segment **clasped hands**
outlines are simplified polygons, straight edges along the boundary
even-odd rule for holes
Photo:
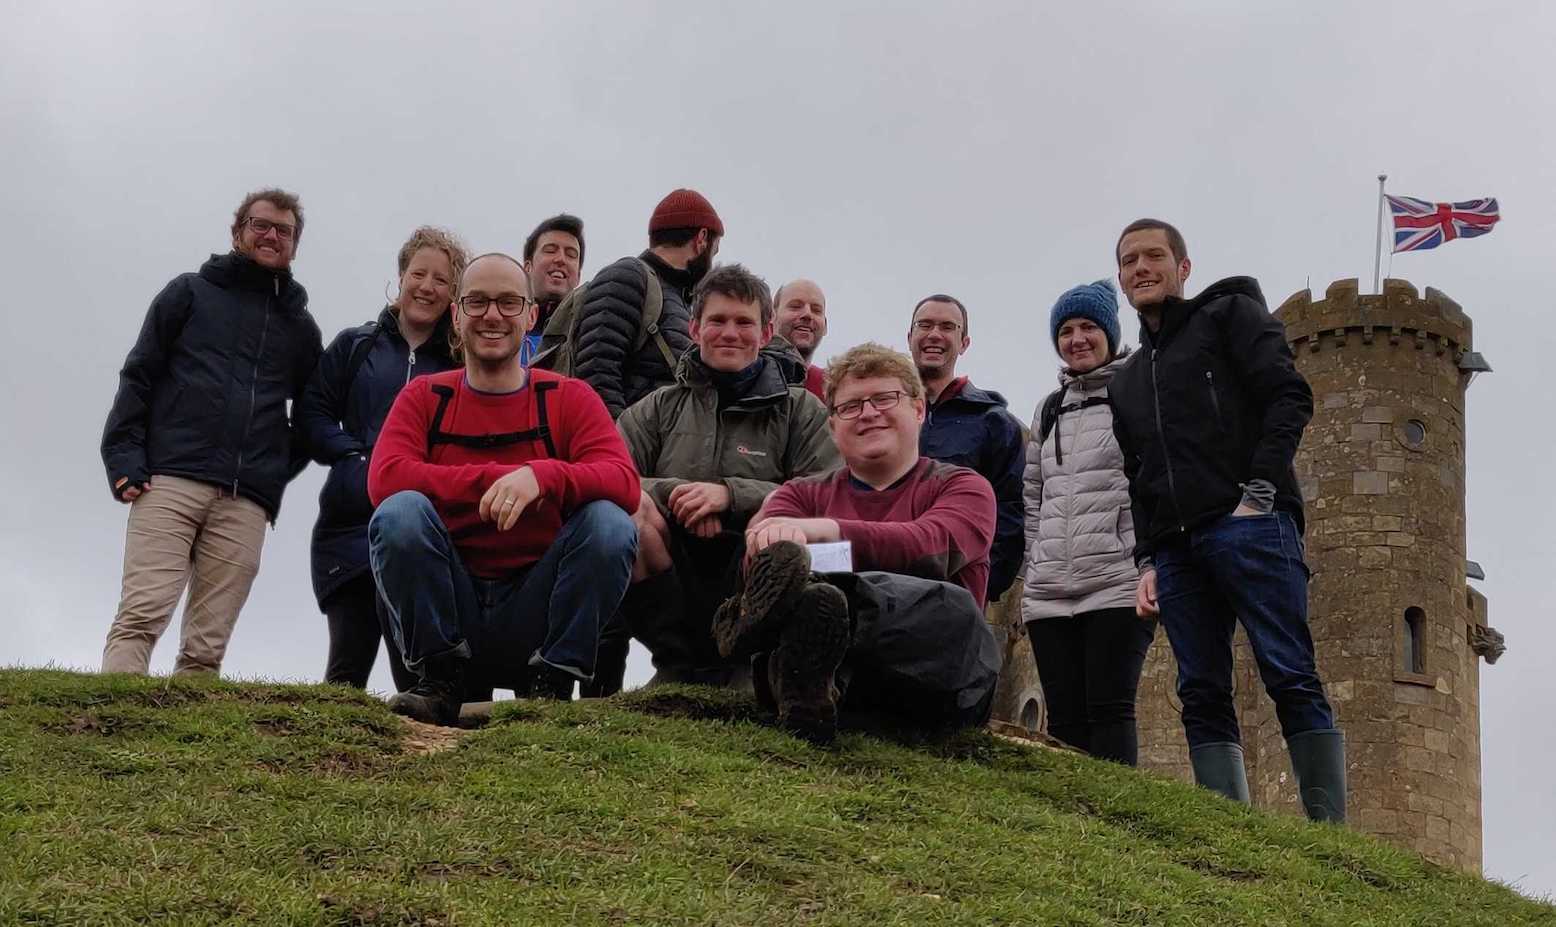
[[[494,521],[499,531],[506,531],[514,526],[525,509],[539,497],[540,491],[531,466],[526,465],[513,470],[494,481],[482,497],[479,504],[479,516],[482,521]]]

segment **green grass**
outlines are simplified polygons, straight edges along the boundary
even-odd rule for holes
[[[567,706],[512,702],[449,752],[407,753],[401,722],[371,698],[340,688],[87,676],[59,672],[0,670],[0,924],[816,924],[1301,924],[1496,925],[1556,923],[1556,909],[1353,833],[1247,810],[1188,787],[1066,753],[1023,748],[977,732],[911,746],[851,733],[834,750],[818,750],[760,724],[750,703],[714,691],[671,689]]]

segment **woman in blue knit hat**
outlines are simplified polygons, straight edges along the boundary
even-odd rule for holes
[[[1073,287],[1061,295],[1051,311],[1050,330],[1061,364],[1058,389],[1040,405],[1027,447],[1024,485],[1027,562],[1021,610],[1036,658],[1047,707],[1048,731],[1053,736],[1092,755],[1133,766],[1137,763],[1136,694],[1144,658],[1155,634],[1155,620],[1137,618],[1134,607],[1138,573],[1133,559],[1134,533],[1124,460],[1113,433],[1108,386],[1115,372],[1128,360],[1129,348],[1121,348],[1116,294],[1110,280]]]

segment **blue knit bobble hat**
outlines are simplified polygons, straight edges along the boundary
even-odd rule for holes
[[[1109,356],[1117,356],[1120,337],[1116,292],[1111,279],[1103,279],[1095,282],[1074,287],[1062,294],[1053,306],[1050,318],[1051,338],[1057,351],[1059,330],[1065,321],[1075,318],[1083,318],[1091,321],[1104,331],[1107,339]]]

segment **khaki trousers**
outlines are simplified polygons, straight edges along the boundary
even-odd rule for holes
[[[187,585],[189,592],[182,623],[180,647],[174,674],[218,672],[240,610],[248,596],[258,570],[267,519],[264,509],[249,499],[233,496],[212,485],[178,477],[155,475],[150,488],[131,503],[126,534],[121,598],[103,653],[102,672],[147,673],[152,648],[167,627]]]

